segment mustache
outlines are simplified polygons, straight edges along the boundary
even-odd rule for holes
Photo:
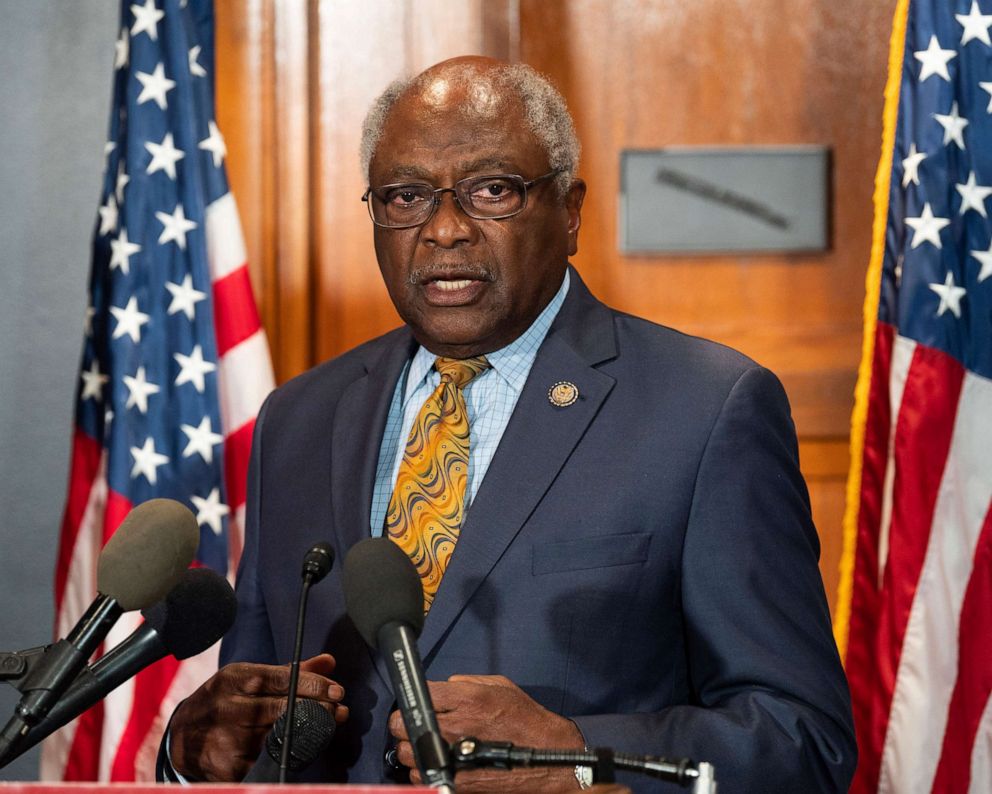
[[[460,276],[486,281],[495,281],[495,271],[491,264],[486,262],[463,262],[455,263],[435,262],[411,271],[408,277],[409,284],[417,285],[432,279],[436,276],[455,272]]]

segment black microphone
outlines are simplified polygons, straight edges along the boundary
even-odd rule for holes
[[[298,772],[310,765],[324,750],[333,738],[336,726],[333,718],[318,701],[303,697],[297,703],[293,718],[293,732],[295,739],[287,764],[289,772]],[[288,709],[277,720],[268,734],[258,759],[242,782],[247,783],[274,783],[279,781],[282,773],[281,758],[284,745],[283,737],[288,719]]]
[[[0,765],[7,763],[22,737],[34,726],[41,722],[83,669],[123,612],[145,608],[160,600],[175,586],[193,559],[199,543],[199,527],[193,514],[180,503],[166,499],[155,499],[143,503],[131,511],[104,547],[98,561],[97,582],[98,596],[67,637],[48,647],[37,664],[17,686],[23,694],[12,716],[0,734]]]
[[[298,613],[293,656],[291,661],[286,716],[282,741],[279,782],[285,784],[292,749],[293,733],[296,722],[294,715],[298,685],[307,601],[310,587],[324,578],[333,566],[334,553],[330,545],[324,542],[318,542],[312,546],[305,556],[302,569],[302,585]]]
[[[194,656],[204,651],[220,640],[233,624],[237,607],[234,592],[225,578],[211,569],[187,569],[182,579],[170,592],[166,598],[142,612],[145,620],[130,636],[88,668],[84,669],[44,719],[30,730],[16,746],[18,756],[85,711],[123,683],[153,663],[169,655],[181,660]]]
[[[358,543],[349,551],[344,564],[343,581],[347,612],[365,641],[383,655],[388,667],[393,688],[414,752],[417,767],[428,786],[453,790],[454,774],[447,747],[441,737],[416,642],[424,623],[422,582],[410,559],[396,544],[387,538],[369,538]]]

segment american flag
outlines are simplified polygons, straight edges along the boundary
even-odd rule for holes
[[[992,0],[899,0],[895,16],[884,122],[883,154],[876,181],[875,238],[867,282],[865,349],[852,428],[852,474],[849,480],[846,544],[836,628],[851,687],[861,757],[852,792],[992,792],[992,303],[992,222],[988,216],[992,181]]]
[[[101,199],[92,246],[92,266],[72,452],[71,472],[56,572],[56,636],[65,636],[95,596],[96,562],[100,549],[132,507],[152,497],[169,497],[190,506],[202,533],[196,562],[231,576],[240,553],[248,457],[255,414],[274,383],[269,353],[250,286],[241,227],[224,170],[225,145],[215,122],[213,95],[213,16],[211,0],[124,0],[114,55],[114,94]],[[43,779],[132,781],[153,779],[155,754],[165,721],[175,704],[216,669],[216,649],[181,664],[170,658],[152,666],[44,744],[42,758]],[[117,625],[104,645],[111,648],[132,631],[141,619],[130,612]]]

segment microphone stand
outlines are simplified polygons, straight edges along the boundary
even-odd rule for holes
[[[333,563],[333,552],[328,544],[318,543],[310,549],[304,559],[302,575],[303,579],[299,603],[293,655],[291,663],[285,728],[283,733],[279,769],[279,784],[286,783],[288,768],[291,754],[295,717],[295,713],[306,612],[309,591],[311,587],[325,576]]]
[[[465,737],[452,744],[452,758],[457,769],[491,767],[509,770],[516,767],[557,766],[593,766],[595,782],[612,782],[613,769],[634,772],[676,783],[683,787],[692,787],[693,794],[717,794],[714,766],[705,762],[696,763],[686,758],[676,760],[618,752],[603,748],[577,751],[567,750],[551,750],[517,747],[507,742],[484,742],[471,737]]]

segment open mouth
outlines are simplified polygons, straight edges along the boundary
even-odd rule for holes
[[[476,300],[487,285],[487,281],[479,278],[466,278],[462,273],[455,276],[439,275],[428,279],[422,282],[423,293],[428,303],[437,306],[458,306],[470,304]]]

